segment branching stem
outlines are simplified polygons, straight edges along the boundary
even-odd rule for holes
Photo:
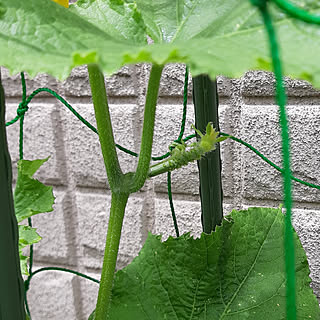
[[[114,191],[119,191],[119,184],[122,174],[117,155],[116,150],[113,133],[107,97],[103,74],[97,65],[93,64],[88,65],[89,78],[92,94],[92,98],[94,106],[95,114],[99,136],[105,166],[110,187]]]
[[[137,169],[135,173],[131,173],[123,174],[120,167],[116,151],[111,122],[104,81],[104,76],[97,65],[89,65],[88,69],[94,107],[100,142],[105,165],[108,179],[112,194],[110,214],[103,265],[97,302],[94,319],[97,320],[103,320],[107,319],[111,300],[113,283],[122,227],[126,205],[130,194],[139,190],[143,185],[148,175],[151,156],[155,116],[156,107],[161,75],[163,66],[153,65],[151,70],[146,100],[144,116],[144,121],[139,159]]]
[[[143,128],[140,151],[138,165],[134,177],[131,192],[135,192],[141,189],[144,184],[148,174],[150,164],[152,147],[154,129],[155,115],[157,101],[160,82],[163,66],[153,64],[151,69],[145,105],[144,118]]]

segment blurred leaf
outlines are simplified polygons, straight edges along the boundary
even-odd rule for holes
[[[109,0],[79,0],[67,10],[49,0],[12,0],[8,1],[0,0],[0,43],[1,47],[0,64],[10,69],[13,74],[23,70],[34,76],[40,72],[48,73],[60,79],[66,78],[73,67],[84,64],[97,63],[105,73],[112,74],[122,66],[129,63],[148,62],[160,64],[175,62],[188,63],[193,76],[205,73],[213,78],[219,74],[231,77],[240,77],[246,70],[261,69],[271,70],[269,47],[264,28],[259,12],[248,1],[228,0],[139,0],[135,1]],[[320,51],[320,43],[317,26],[307,25],[289,18],[281,11],[270,4],[280,42],[281,51],[285,75],[309,80],[316,86],[320,86],[320,68],[318,62]],[[315,0],[309,1],[295,1],[301,6],[313,14],[320,14],[320,2]],[[147,45],[147,35],[153,40],[153,44]]]

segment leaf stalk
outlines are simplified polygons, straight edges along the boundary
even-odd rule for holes
[[[149,81],[145,105],[144,118],[142,136],[140,150],[139,159],[136,171],[134,175],[131,193],[135,192],[141,189],[145,182],[148,176],[149,168],[151,159],[151,155],[153,138],[154,130],[155,114],[157,101],[160,82],[163,66],[159,65],[153,64],[151,70]]]
[[[110,189],[116,192],[120,192],[120,183],[122,175],[123,175],[120,167],[115,145],[107,97],[103,73],[99,69],[98,65],[92,64],[88,65],[89,79],[92,93],[92,97],[97,125],[102,152]]]

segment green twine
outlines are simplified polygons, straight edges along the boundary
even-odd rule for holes
[[[286,210],[285,221],[285,236],[284,240],[285,252],[286,288],[286,309],[287,319],[296,320],[296,302],[295,279],[295,256],[293,230],[291,222],[292,199],[291,186],[290,155],[290,143],[288,129],[288,124],[285,107],[286,103],[286,95],[283,83],[282,67],[279,55],[279,50],[275,31],[273,27],[272,20],[265,2],[257,6],[259,7],[268,35],[271,54],[276,81],[276,100],[280,110],[280,119],[282,142],[283,163],[284,193],[284,202]]]
[[[60,271],[73,274],[99,284],[101,282],[100,281],[93,278],[84,274],[70,269],[57,267],[45,267],[37,270],[29,275],[27,280],[24,282],[25,288],[25,303],[27,315],[29,316],[30,320],[31,320],[31,316],[30,311],[27,300],[27,292],[29,289],[31,279],[37,274],[41,272],[48,271]]]
[[[48,88],[39,88],[30,94],[30,96],[23,103],[19,104],[17,111],[17,116],[10,121],[6,123],[6,126],[9,126],[13,124],[23,117],[25,112],[28,110],[28,105],[36,95],[42,92],[46,92],[52,95],[67,107],[79,120],[91,130],[97,134],[98,134],[97,129],[79,114],[68,102],[57,93],[55,91]],[[138,154],[132,151],[125,148],[118,144],[115,146],[122,151],[127,153],[138,158]],[[162,160],[170,156],[170,152],[169,152],[161,156],[156,157],[152,157],[152,160],[155,161]],[[21,82],[25,83],[24,77],[22,72],[21,75]]]
[[[260,152],[258,150],[248,143],[240,139],[223,132],[219,132],[221,136],[225,136],[229,137],[229,139],[233,140],[245,146],[251,150],[255,153],[263,160],[278,171],[282,173],[284,173],[284,169],[281,168],[266,157]],[[319,189],[320,191],[320,185],[316,185],[302,180],[291,175],[290,178],[295,181],[301,184],[305,185],[309,187]]]
[[[180,143],[187,140],[183,139],[182,138],[185,130],[185,126],[187,113],[187,109],[188,89],[189,69],[188,66],[186,66],[185,73],[184,87],[183,104],[183,114],[182,116],[180,132],[178,137],[174,142]],[[179,230],[173,203],[173,199],[171,189],[171,173],[169,170],[167,173],[167,185],[168,195],[171,211],[173,221],[176,234],[177,237],[179,237]],[[169,147],[170,151],[164,156],[168,155],[170,155],[173,148],[172,146]]]
[[[93,278],[82,273],[72,270],[64,268],[58,267],[46,267],[38,269],[37,270],[33,272],[25,283],[25,287],[28,288],[29,288],[30,282],[34,275],[44,271],[61,271],[77,275],[78,276],[87,279],[91,281],[99,284],[100,282],[100,281]]]
[[[310,13],[296,6],[291,3],[284,0],[272,0],[272,2],[273,2],[288,15],[292,17],[303,21],[307,23],[316,24],[320,25],[320,16],[310,14]]]
[[[24,115],[25,113],[28,109],[28,105],[26,102],[26,86],[24,74],[25,73],[21,72],[21,76],[22,90],[23,94],[22,95],[22,101],[18,108],[17,113],[20,118],[20,128],[19,147],[19,159],[22,160],[23,158],[23,133],[24,119]]]
[[[179,238],[179,230],[175,213],[172,196],[171,185],[171,173],[169,170],[167,173],[167,180],[168,196],[171,210],[173,222],[174,222],[174,226],[177,238],[178,236]]]
[[[187,113],[187,108],[188,90],[188,84],[189,74],[189,70],[188,66],[186,66],[185,73],[184,87],[183,104],[183,112],[181,124],[180,133],[177,139],[179,141],[181,141],[182,138],[185,130],[186,117]]]
[[[183,112],[180,131],[178,138],[173,142],[182,143],[182,141],[187,141],[184,139],[182,139],[185,129],[186,118],[187,114],[187,109],[188,89],[188,85],[189,69],[186,65],[185,74],[184,87]],[[168,195],[171,211],[173,221],[176,234],[177,237],[179,237],[179,230],[173,203],[173,199],[171,189],[171,173],[169,170],[167,173],[167,187]],[[170,155],[173,148],[172,146],[169,146],[170,152],[169,152],[164,156],[168,155]]]

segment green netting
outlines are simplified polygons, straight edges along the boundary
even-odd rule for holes
[[[277,40],[276,33],[273,27],[272,19],[269,12],[267,0],[250,0],[253,5],[257,6],[261,13],[266,29],[269,40],[270,52],[276,79],[276,101],[279,107],[279,122],[281,127],[282,145],[283,168],[275,164],[247,142],[233,136],[220,132],[220,135],[227,136],[231,139],[247,147],[275,169],[283,174],[284,201],[286,212],[285,237],[286,257],[285,255],[286,272],[287,304],[286,309],[287,315],[287,319],[296,320],[295,282],[293,232],[291,221],[292,198],[291,185],[291,179],[297,182],[313,188],[320,189],[320,186],[302,180],[295,177],[291,174],[290,163],[290,143],[288,129],[288,123],[285,106],[287,100],[283,80],[281,61]],[[64,99],[54,91],[48,88],[40,88],[32,92],[28,98],[24,73],[21,73],[22,93],[22,100],[17,110],[17,116],[12,120],[6,123],[6,127],[20,120],[19,158],[23,160],[23,127],[25,114],[28,110],[29,104],[35,96],[41,92],[46,92],[54,96],[62,103],[85,125],[98,135],[98,130],[85,119]],[[284,0],[270,0],[288,15],[307,23],[320,24],[320,16],[314,16],[303,10]],[[29,275],[25,283],[25,300],[27,312],[31,320],[30,312],[27,301],[27,293],[32,277],[38,273],[51,270],[68,272],[98,283],[99,281],[76,271],[64,268],[50,267],[42,268],[33,272],[33,246],[30,247],[30,254]],[[185,77],[183,111],[180,133],[175,143],[181,143],[189,140],[195,138],[195,134],[183,138],[185,126],[187,108],[188,86],[188,77],[189,71],[186,66]],[[168,194],[176,235],[179,236],[179,230],[173,204],[171,188],[171,172],[167,173]],[[154,161],[161,160],[169,157],[175,145],[170,145],[169,150],[166,154],[152,157]],[[117,144],[118,149],[136,157],[139,155]],[[31,217],[27,220],[32,227]]]

